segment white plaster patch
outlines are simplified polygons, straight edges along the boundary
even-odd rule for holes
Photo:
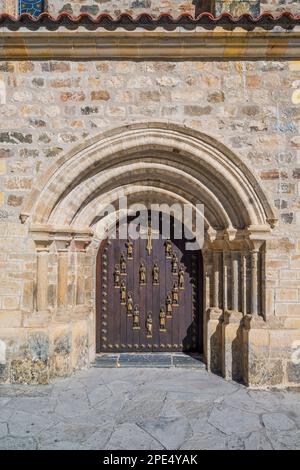
[[[299,104],[300,102],[300,90],[299,88],[295,90],[292,95],[292,100],[293,104]]]
[[[4,341],[0,340],[0,364],[6,364],[6,343]]]
[[[1,77],[0,79],[0,104],[6,104],[6,85],[3,79]]]

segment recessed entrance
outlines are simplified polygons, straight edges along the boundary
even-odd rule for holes
[[[137,228],[141,235],[136,240],[129,237],[120,240],[118,229],[116,238],[105,240],[100,247],[97,259],[97,352],[169,352],[173,351],[202,352],[202,258],[200,250],[186,250],[186,238],[177,239],[178,225],[171,217],[170,235],[167,239],[162,234],[162,214],[158,218],[160,227],[156,231],[148,225]],[[129,217],[127,223],[134,223]]]

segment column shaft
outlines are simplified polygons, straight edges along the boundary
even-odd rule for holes
[[[58,289],[57,296],[58,306],[59,308],[63,308],[67,306],[67,297],[68,291],[67,293],[68,263],[68,253],[65,251],[62,251],[58,252]]]
[[[84,275],[84,269],[83,262],[84,252],[79,252],[79,250],[76,254],[76,304],[79,305],[83,305],[85,300],[85,296]]]
[[[254,316],[258,314],[258,251],[253,251],[251,254],[251,312]]]
[[[220,307],[220,295],[219,297],[220,289],[220,267],[219,252],[214,251],[213,254],[213,307],[218,308]]]
[[[37,310],[40,311],[46,310],[48,306],[48,251],[39,251],[37,255]]]
[[[242,253],[241,272],[242,270],[242,312],[245,316],[247,313],[247,257],[246,253]]]
[[[225,312],[228,308],[228,274],[227,255],[227,251],[224,250],[223,253],[223,308]]]

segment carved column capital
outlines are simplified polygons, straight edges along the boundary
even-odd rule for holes
[[[91,243],[91,239],[89,238],[77,238],[75,237],[72,242],[73,248],[74,246],[74,251],[79,252],[85,252],[87,248],[90,244]]]
[[[67,236],[68,237],[55,237],[54,239],[56,248],[59,253],[67,252],[69,248],[72,238]]]
[[[53,243],[53,239],[49,238],[34,238],[34,242],[36,247],[37,252],[40,253],[44,252],[48,252],[51,244]]]
[[[260,250],[262,246],[265,242],[265,240],[250,240],[250,250],[255,253],[258,253]]]

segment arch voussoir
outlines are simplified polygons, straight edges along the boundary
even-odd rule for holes
[[[200,190],[213,192],[235,227],[240,229],[249,226],[268,226],[268,220],[276,221],[275,211],[262,189],[256,176],[237,156],[210,137],[181,126],[162,123],[148,123],[127,126],[93,139],[89,146],[77,148],[73,153],[59,159],[58,164],[47,171],[47,180],[43,175],[24,205],[24,218],[30,218],[32,223],[39,224],[59,223],[55,216],[63,210],[76,211],[76,205],[90,198],[98,196],[95,187],[101,188],[104,178],[113,186],[115,178],[119,177],[117,168],[123,165],[133,165],[135,161],[144,162],[145,169],[148,164],[142,155],[161,151],[168,156],[166,165],[167,169],[162,177],[168,180],[180,166],[176,161],[176,156],[181,156],[184,169],[183,175],[178,175],[180,187],[180,178],[197,178]],[[154,163],[146,168],[149,173],[155,176],[157,169]],[[133,183],[135,179],[128,175]],[[234,206],[238,206],[238,212]]]

